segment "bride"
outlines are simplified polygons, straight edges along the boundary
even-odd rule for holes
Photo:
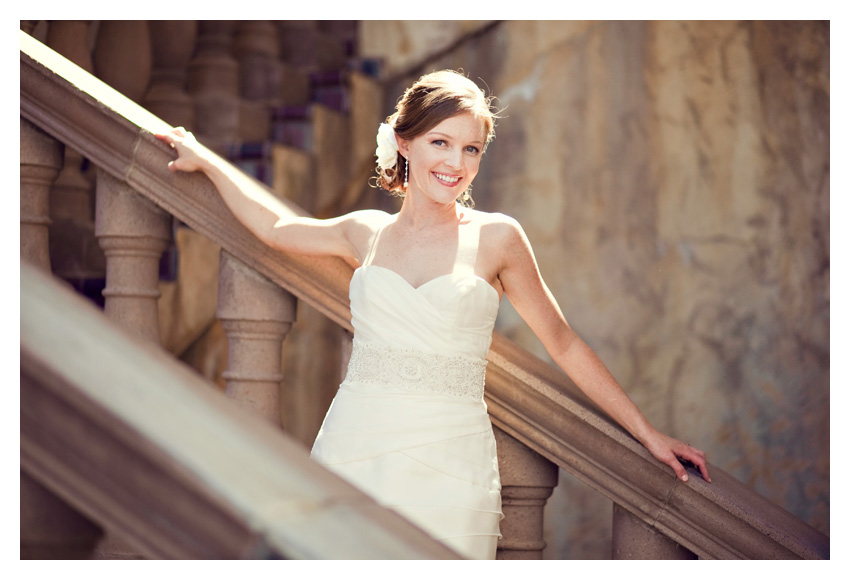
[[[404,199],[399,213],[392,215],[376,210],[362,210],[328,220],[275,215],[231,165],[221,162],[181,127],[157,136],[177,150],[178,157],[168,165],[172,171],[202,171],[210,178],[235,216],[261,240],[278,251],[339,256],[357,265],[350,288],[354,344],[348,372],[330,408],[312,450],[312,457],[468,558],[494,558],[502,515],[495,442],[483,398],[486,358],[500,299],[506,296],[556,362],[585,393],[683,481],[689,480],[680,459],[692,462],[709,482],[705,453],[654,429],[592,350],[573,331],[541,277],[530,244],[518,222],[505,215],[474,210],[468,193],[494,131],[494,115],[485,94],[470,79],[449,70],[425,75],[403,93],[395,112],[378,128],[378,185]]]

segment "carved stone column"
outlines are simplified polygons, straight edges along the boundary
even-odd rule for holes
[[[234,43],[234,52],[239,64],[239,75],[240,95],[247,100],[273,105],[278,101],[280,78],[280,70],[277,56],[279,52],[278,27],[270,21],[241,21],[236,24]]]
[[[136,192],[132,188],[103,171],[98,169],[96,208],[96,234],[106,256],[106,287],[103,292],[105,299],[105,313],[114,321],[131,332],[159,344],[160,338],[157,303],[160,293],[158,287],[160,257],[171,239],[172,217]]]
[[[308,72],[339,70],[346,67],[346,51],[343,43],[337,34],[324,32],[318,21],[300,20],[286,20],[277,22],[281,32],[281,53],[282,59],[301,70]]]
[[[220,259],[218,304],[217,315],[228,337],[228,369],[224,374],[227,395],[245,408],[276,425],[281,425],[280,393],[282,376],[281,371],[281,351],[283,340],[294,322],[296,313],[296,301],[293,296],[223,250]]]
[[[234,22],[223,21],[199,21],[197,49],[188,69],[188,91],[195,101],[197,135],[205,144],[219,153],[224,155],[226,146],[236,140],[239,126],[239,79],[238,64],[232,55],[232,47]]]
[[[614,504],[613,515],[612,548],[612,558],[616,560],[681,560],[698,559],[695,554],[651,527],[645,522],[637,518],[619,505]]]
[[[497,559],[511,560],[516,559],[542,559],[542,552],[546,545],[543,536],[543,523],[544,507],[558,481],[558,473],[557,466],[498,428],[494,427],[496,437],[502,490],[502,508],[505,518],[501,523],[502,538],[498,546]]]
[[[21,117],[20,122],[20,246],[21,258],[50,271],[51,267],[49,248],[49,197],[50,187],[59,174],[63,158],[63,145],[26,120]]]
[[[140,103],[150,81],[152,61],[150,34],[147,21],[141,20],[103,20],[100,24],[93,58],[96,76],[133,101]]]
[[[54,20],[48,22],[46,44],[51,48],[88,72],[93,74],[94,70],[91,56],[92,46],[91,40],[92,30],[90,21],[78,20]]]
[[[277,106],[302,106],[308,104],[311,99],[311,85],[309,72],[302,70],[297,66],[289,61],[290,51],[287,47],[290,42],[289,29],[281,22],[277,22],[278,45],[279,49],[277,59],[281,77],[276,98]]]
[[[187,69],[196,45],[197,37],[197,21],[158,21],[147,22],[151,33],[152,63],[151,81],[143,100],[144,106],[156,115],[173,126],[182,126],[190,131],[195,131],[195,103],[186,91],[187,77]]]
[[[279,104],[279,95],[282,72],[277,57],[279,51],[276,25],[269,21],[241,21],[236,24],[234,43],[234,52],[239,64],[240,94],[241,98],[240,107],[239,138],[242,142],[267,141],[271,135],[271,107]]]

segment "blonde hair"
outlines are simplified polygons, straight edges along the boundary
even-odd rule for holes
[[[470,113],[483,121],[486,132],[484,151],[494,137],[496,115],[491,106],[492,97],[488,97],[475,83],[461,73],[450,70],[444,70],[424,75],[405,91],[396,106],[396,111],[385,120],[402,139],[409,140],[427,132],[445,120],[459,114]],[[377,168],[377,186],[382,188],[399,197],[404,197],[404,157],[398,152],[396,166],[388,169]]]

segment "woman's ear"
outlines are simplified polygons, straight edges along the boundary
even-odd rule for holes
[[[398,148],[402,155],[407,159],[409,155],[409,147],[410,145],[408,140],[402,138],[396,134],[395,137],[397,142]]]

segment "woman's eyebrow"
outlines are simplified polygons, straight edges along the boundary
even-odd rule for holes
[[[441,132],[436,131],[428,132],[428,136],[441,136],[447,138],[452,139],[452,136]],[[474,140],[470,142],[473,144],[483,144],[483,141],[479,140]]]

